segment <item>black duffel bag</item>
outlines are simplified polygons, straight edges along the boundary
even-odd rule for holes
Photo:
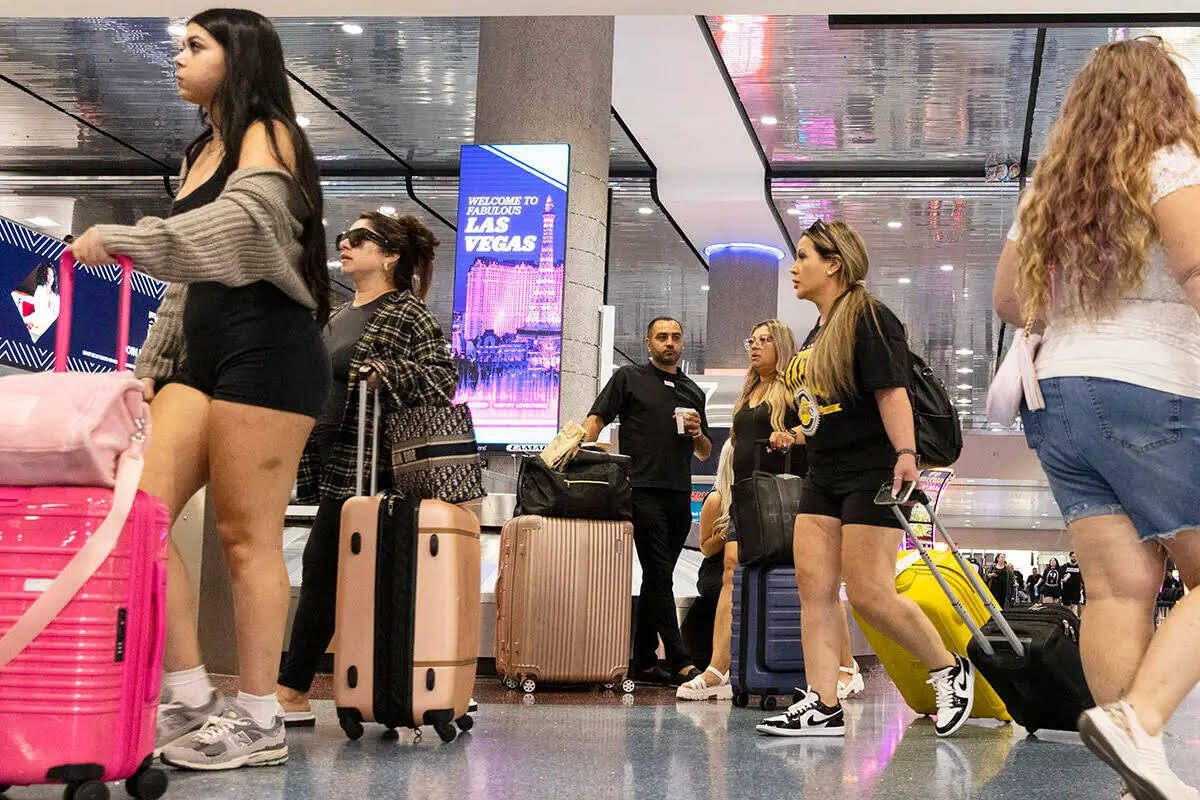
[[[516,515],[534,515],[570,519],[631,521],[632,517],[632,490],[627,473],[628,457],[584,449],[561,471],[552,470],[539,456],[527,456],[521,462],[518,478]]]
[[[803,478],[793,474],[793,455],[790,449],[785,458],[784,473],[777,474],[756,468],[750,477],[737,482],[733,488],[733,510],[738,548],[739,563],[743,565],[793,565],[793,539],[794,523],[799,510]],[[769,440],[759,440],[754,443],[757,448],[765,448]],[[804,464],[795,471],[805,472]],[[756,455],[756,466],[760,459]]]

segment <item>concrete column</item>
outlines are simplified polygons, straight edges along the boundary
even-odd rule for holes
[[[782,266],[780,251],[761,245],[729,244],[709,247],[708,306],[705,360],[705,369],[744,369],[748,363],[743,341],[749,336],[753,325],[773,316],[777,307],[778,273]]]
[[[560,419],[582,422],[598,390],[599,308],[603,303],[613,46],[613,17],[486,17],[481,20],[475,132],[476,144],[567,143],[571,146],[563,318]]]

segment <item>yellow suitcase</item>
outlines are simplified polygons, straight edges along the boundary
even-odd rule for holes
[[[932,622],[949,651],[965,656],[972,633],[956,612],[930,570],[915,550],[902,552],[898,557],[896,573],[897,592],[913,599]],[[933,715],[937,710],[932,686],[927,683],[929,676],[928,667],[866,623],[858,613],[854,611],[856,619],[868,641],[910,708],[920,714]],[[981,628],[992,616],[950,552],[929,550],[931,557],[967,611]],[[977,670],[974,705],[971,718],[993,718],[1003,721],[1012,720],[999,696]]]

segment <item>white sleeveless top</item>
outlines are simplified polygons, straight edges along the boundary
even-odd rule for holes
[[[1172,275],[1162,243],[1154,242],[1147,251],[1147,269],[1143,287],[1123,295],[1111,316],[1093,323],[1061,313],[1051,316],[1035,363],[1038,379],[1081,376],[1107,378],[1170,393],[1200,399],[1200,317]],[[1200,184],[1200,160],[1185,143],[1159,150],[1151,160],[1152,204],[1178,189]],[[1020,237],[1019,222],[1014,222],[1007,238],[1016,242]]]

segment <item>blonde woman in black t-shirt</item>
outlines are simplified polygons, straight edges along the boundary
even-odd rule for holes
[[[909,360],[903,327],[891,311],[867,292],[865,285],[869,262],[863,239],[845,223],[816,221],[800,239],[791,274],[796,297],[814,302],[821,317],[786,370],[786,379],[795,396],[809,461],[794,539],[797,584],[802,604],[802,637],[809,688],[804,697],[784,714],[763,720],[757,731],[780,736],[843,736],[845,723],[837,693],[839,632],[838,601],[843,572],[850,602],[867,621],[928,666],[937,701],[936,731],[941,737],[954,733],[969,719],[974,697],[974,670],[969,661],[948,651],[934,627],[913,600],[897,593],[893,577],[902,532],[890,510],[872,502],[882,483],[891,481],[894,494],[904,482],[918,480],[913,413],[907,392]]]

